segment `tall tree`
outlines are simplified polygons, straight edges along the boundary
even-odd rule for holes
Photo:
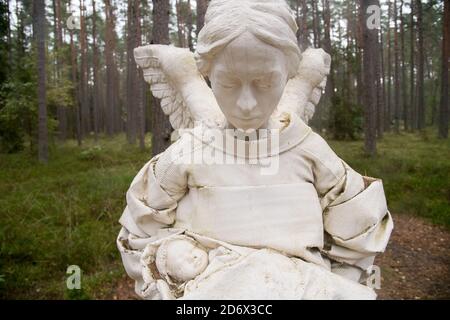
[[[406,76],[406,61],[405,38],[405,19],[403,13],[404,4],[404,0],[401,0],[400,7],[400,43],[401,43],[400,47],[401,73],[401,89],[402,99],[401,97],[402,104],[401,106],[403,111],[402,116],[404,123],[405,130],[408,130],[409,124],[407,97]]]
[[[415,30],[414,15],[415,9],[414,0],[410,0],[410,59],[410,115],[411,123],[410,127],[412,131],[416,130],[418,128],[417,119],[417,105],[415,102],[415,54]]]
[[[11,16],[10,5],[10,1],[6,0],[6,22],[6,34],[7,38],[8,58],[8,66],[11,67],[13,62],[13,54],[11,49],[12,47],[11,27]]]
[[[385,131],[389,131],[391,127],[392,111],[392,93],[391,95],[392,87],[392,51],[391,26],[392,10],[392,6],[391,1],[388,1],[388,9],[387,32],[387,79],[388,77],[387,84],[387,106],[385,116]]]
[[[81,146],[82,142],[81,123],[79,108],[80,108],[80,97],[78,81],[77,70],[77,52],[75,43],[74,38],[74,31],[72,27],[69,31],[70,40],[71,62],[71,70],[73,90],[74,102],[75,107],[74,110],[74,117],[75,121],[76,135],[78,146]]]
[[[196,12],[197,15],[196,20],[196,34],[198,38],[198,34],[203,27],[204,25],[205,20],[205,16],[208,4],[208,0],[197,0],[196,3]]]
[[[311,1],[312,9],[312,16],[313,22],[312,20],[313,26],[313,33],[314,47],[319,48],[321,45],[320,34],[321,36],[320,23],[320,15],[318,7],[318,1],[314,0]]]
[[[394,18],[394,124],[395,132],[399,133],[400,128],[399,124],[400,120],[400,85],[401,81],[400,76],[401,76],[400,71],[400,51],[398,35],[399,34],[398,29],[398,15],[397,0],[394,0],[393,6]]]
[[[139,141],[139,146],[141,150],[145,149],[145,122],[146,109],[145,111],[146,104],[145,102],[146,98],[145,93],[146,83],[144,79],[142,69],[135,69],[136,79],[136,98],[137,102],[136,119],[136,126],[137,134]],[[136,47],[141,46],[142,44],[141,12],[141,5],[140,0],[134,0],[135,13],[134,17],[135,31],[136,31],[135,38],[135,43]]]
[[[374,55],[375,73],[376,95],[376,112],[375,116],[376,120],[376,130],[378,138],[382,138],[384,130],[384,107],[383,98],[382,75],[382,65],[381,61],[382,51],[380,50],[381,46],[379,39],[381,39],[381,30],[377,29],[376,38],[376,45]],[[379,0],[375,1],[379,4]]]
[[[97,37],[97,15],[96,4],[95,0],[92,0],[92,27],[93,49],[93,119],[94,139],[97,141],[100,128],[99,120],[100,116],[100,105],[101,99],[99,71],[100,58],[100,54],[98,46]]]
[[[357,20],[353,11],[353,7],[348,2],[345,8],[345,18],[347,22],[345,38],[346,39],[345,58],[346,61],[345,66],[345,82],[344,90],[343,94],[347,103],[351,102],[359,103],[353,99],[358,98],[353,94],[355,85],[354,70],[359,69],[359,65],[357,66],[355,62],[358,61],[359,63],[359,49],[357,48],[358,26]],[[338,35],[339,43],[341,43],[341,28],[339,23],[338,25]],[[361,72],[357,71],[358,75]]]
[[[308,22],[308,8],[306,0],[297,0],[297,23],[299,27],[297,34],[298,43],[302,50],[306,50],[310,45],[309,41]]]
[[[376,56],[378,51],[377,48],[377,29],[368,27],[369,14],[367,9],[370,6],[379,4],[377,0],[367,0],[361,2],[361,9],[364,16],[362,20],[363,40],[363,59],[364,81],[364,104],[365,110],[364,115],[365,150],[368,155],[373,156],[376,154],[376,105],[377,101],[376,78]]]
[[[63,76],[62,72],[63,68],[63,58],[62,60],[63,53],[62,48],[63,50],[62,24],[61,0],[53,0],[54,16],[54,23],[55,43],[56,65],[56,81],[63,81]],[[58,130],[60,140],[64,141],[66,139],[67,131],[67,116],[66,107],[60,103],[58,103],[57,108]]]
[[[136,1],[132,0],[128,1],[127,18],[127,78],[126,82],[127,106],[127,126],[126,124],[128,142],[135,145],[136,139],[136,115],[136,105],[137,87],[138,83],[137,78],[137,73],[133,51],[136,46],[137,48],[136,37],[136,6]]]
[[[80,49],[80,58],[81,62],[79,75],[80,101],[81,104],[80,109],[81,131],[83,136],[87,134],[90,130],[89,125],[89,106],[88,83],[88,63],[86,22],[86,9],[84,0],[79,0],[80,16],[80,31],[79,35]]]
[[[114,32],[115,22],[113,8],[110,0],[104,0],[106,20],[105,39],[105,45],[106,75],[106,106],[107,110],[105,110],[106,119],[106,131],[108,135],[111,135],[117,131],[117,113],[119,108],[117,98],[118,91],[117,82],[117,71],[114,58],[115,42],[115,36]]]
[[[363,78],[363,57],[362,52],[364,48],[364,43],[363,26],[365,23],[365,17],[364,13],[362,9],[362,3],[358,1],[357,5],[356,16],[357,16],[356,23],[357,27],[356,38],[356,58],[357,88],[356,86],[357,94],[357,104],[361,106],[364,104],[364,92],[365,88]]]
[[[154,97],[152,105],[152,154],[155,155],[164,151],[170,144],[170,140],[172,128],[168,118],[163,112],[160,106],[160,101]],[[153,11],[152,15],[153,19],[153,44],[169,44],[169,19],[170,5],[169,0],[153,0]]]
[[[448,0],[444,0],[444,10],[443,25],[442,48],[442,53],[441,62],[442,66],[441,71],[442,72],[441,79],[441,95],[440,102],[439,125],[439,137],[446,139],[448,138],[449,124],[449,77],[448,72],[450,53],[450,40],[449,36],[450,30],[450,4]]]
[[[186,41],[184,31],[184,21],[182,11],[182,1],[180,0],[176,0],[175,4],[177,21],[178,44],[179,47],[186,47]]]
[[[323,15],[324,27],[323,25],[324,33],[323,48],[327,53],[332,54],[331,33],[331,17],[330,0],[322,0],[323,10]],[[328,110],[331,106],[331,102],[333,101],[334,89],[334,77],[333,75],[334,71],[330,69],[330,74],[327,80],[324,97],[324,101]],[[333,65],[331,68],[333,69]]]
[[[418,119],[418,129],[424,129],[425,125],[425,113],[424,90],[424,56],[423,49],[424,51],[423,32],[423,19],[422,4],[421,0],[416,0],[417,18],[417,35],[418,45],[417,52],[418,56],[417,67],[417,97]]]
[[[194,51],[192,34],[193,30],[193,20],[192,9],[190,0],[187,0],[186,7],[187,12],[186,15],[187,35],[187,45],[191,52]]]
[[[380,69],[380,75],[382,84],[380,89],[381,93],[381,98],[379,93],[378,97],[380,105],[378,121],[378,126],[379,132],[384,133],[385,129],[386,121],[386,87],[385,64],[384,55],[384,51],[383,42],[384,44],[383,35],[383,29],[384,28],[380,27],[379,35],[380,39],[379,44]]]
[[[33,34],[35,39],[37,55],[36,56],[37,62],[36,60],[38,79],[37,95],[38,97],[38,157],[40,162],[44,163],[48,163],[48,140],[47,117],[46,92],[46,29],[45,6],[45,0],[33,0],[33,7],[34,11],[33,18]]]

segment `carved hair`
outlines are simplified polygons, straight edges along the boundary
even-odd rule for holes
[[[292,11],[285,0],[212,0],[209,5],[206,13],[204,26],[199,33],[197,47],[195,55],[198,68],[203,75],[208,76],[213,59],[223,48],[236,38],[245,32],[249,32],[258,39],[274,47],[279,49],[285,54],[288,63],[289,77],[295,76],[301,59],[301,53],[297,43],[296,32],[298,28]]]

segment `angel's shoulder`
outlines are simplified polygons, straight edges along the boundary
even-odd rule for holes
[[[165,171],[170,167],[182,167],[192,163],[192,159],[195,152],[199,150],[203,147],[202,143],[192,135],[192,133],[187,132],[183,132],[175,142],[170,145],[167,149],[158,156],[158,163],[164,163]],[[158,167],[162,167],[161,165]]]
[[[171,144],[159,157],[162,158],[170,159],[170,162],[175,162],[181,158],[186,157],[190,155],[195,152],[196,146],[196,142],[192,135],[186,133],[182,133],[176,141]]]
[[[300,145],[300,149],[303,154],[307,158],[312,162],[315,167],[320,167],[327,170],[331,172],[334,176],[339,177],[342,175],[342,161],[338,156],[333,150],[324,138],[315,132],[311,132],[304,140]]]

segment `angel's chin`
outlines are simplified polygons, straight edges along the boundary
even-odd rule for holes
[[[252,130],[256,130],[262,127],[264,122],[260,119],[258,118],[250,118],[246,119],[238,119],[231,121],[230,121],[234,128],[245,131]]]

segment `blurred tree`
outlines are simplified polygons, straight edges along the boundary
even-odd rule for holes
[[[164,151],[170,144],[170,140],[172,128],[168,118],[163,112],[160,106],[160,101],[153,97],[152,104],[152,154],[155,155]],[[169,44],[169,22],[170,4],[169,0],[153,0],[153,42],[155,44]]]
[[[36,45],[36,51],[38,82],[37,86],[38,104],[38,115],[39,119],[38,126],[38,157],[40,162],[44,163],[48,163],[48,139],[47,116],[46,89],[46,44],[45,40],[46,36],[46,31],[45,24],[46,26],[45,9],[45,0],[35,0],[33,3],[33,34]]]
[[[418,57],[417,64],[417,98],[418,120],[418,129],[422,130],[425,126],[425,116],[424,93],[424,56],[423,23],[422,0],[416,0],[417,18],[417,28],[418,44],[417,53]],[[444,2],[447,1],[449,0],[444,0]]]
[[[417,125],[417,105],[415,102],[415,57],[414,59],[415,53],[415,30],[414,15],[415,11],[414,0],[410,0],[410,59],[410,104],[411,122],[410,127],[412,131],[416,130],[418,126]]]
[[[198,34],[203,27],[204,23],[205,15],[208,3],[208,0],[197,0],[196,3],[196,9],[197,13],[196,22],[196,34],[198,38]]]
[[[363,33],[363,56],[364,78],[364,123],[365,145],[365,150],[368,155],[373,156],[376,154],[376,111],[377,97],[376,72],[377,74],[376,56],[378,52],[377,37],[377,28],[369,28],[370,11],[367,10],[369,6],[379,6],[379,2],[376,0],[368,0],[362,2],[361,8],[364,18],[361,20]]]
[[[441,62],[442,66],[441,73],[441,92],[440,105],[439,128],[439,137],[446,139],[448,138],[449,122],[449,80],[448,69],[450,54],[450,40],[449,36],[450,30],[450,4],[448,0],[444,0],[443,28],[442,45],[442,53]]]

